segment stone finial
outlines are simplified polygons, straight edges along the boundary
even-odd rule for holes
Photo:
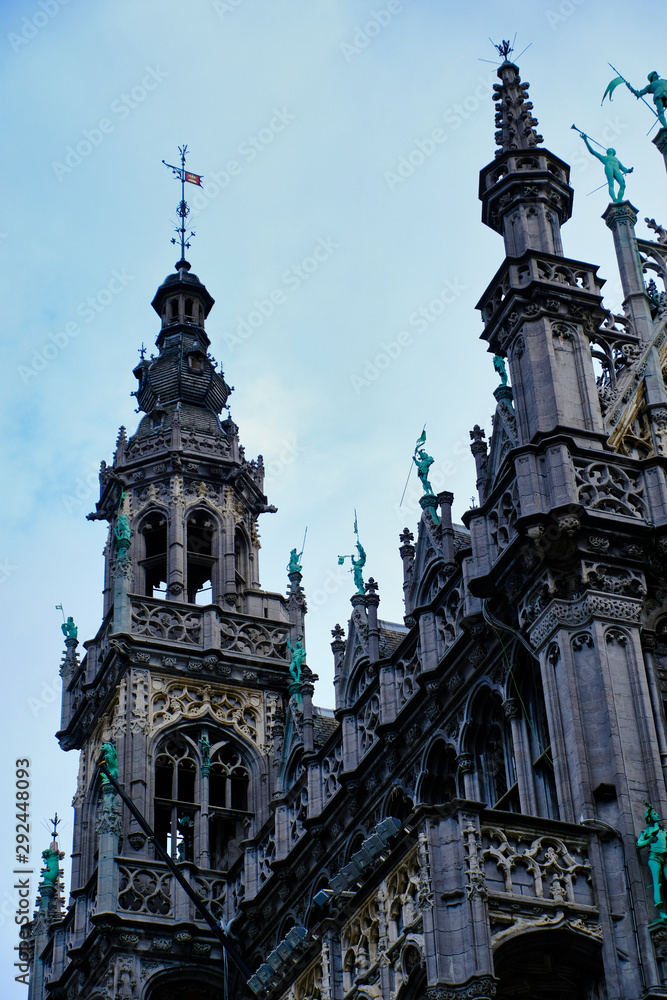
[[[498,129],[494,137],[499,148],[496,152],[496,158],[507,152],[532,149],[543,141],[543,137],[535,132],[535,127],[539,121],[532,115],[533,105],[528,99],[528,84],[521,82],[517,65],[506,60],[497,71],[501,84],[494,84],[494,100],[497,105],[495,121]]]
[[[365,589],[368,594],[373,595],[377,593],[379,585],[371,576],[365,585]]]
[[[404,545],[410,545],[414,540],[414,535],[406,526],[403,531],[399,537],[400,542]]]

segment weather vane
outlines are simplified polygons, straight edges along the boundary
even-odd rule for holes
[[[181,260],[185,260],[185,249],[190,249],[190,239],[196,235],[194,231],[190,231],[186,239],[185,223],[190,211],[185,199],[185,190],[184,186],[186,182],[202,187],[203,176],[185,170],[185,161],[188,150],[187,145],[177,147],[181,157],[181,167],[169,164],[162,160],[165,165],[171,169],[176,177],[181,181],[182,195],[181,200],[177,208],[177,212],[181,221],[180,226],[174,228],[179,238],[171,238],[172,245],[180,242],[181,250]]]
[[[57,837],[57,826],[63,821],[58,816],[57,812],[56,812],[53,819],[49,821],[53,827],[52,833],[55,840]]]
[[[514,38],[511,42],[508,40],[503,40],[499,43],[495,43],[489,36],[489,40],[503,60],[504,61],[508,61],[514,50],[514,46],[516,41],[517,34],[516,32]],[[531,47],[532,42],[522,50],[516,61]],[[479,59],[482,61],[491,63],[491,60],[483,59]],[[493,65],[497,65],[494,61]]]

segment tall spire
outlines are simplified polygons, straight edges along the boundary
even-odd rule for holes
[[[496,159],[506,152],[532,149],[543,142],[543,137],[536,132],[534,126],[538,125],[538,120],[532,115],[533,105],[528,98],[528,83],[522,83],[517,66],[506,58],[497,71],[502,82],[494,85],[494,100],[497,105],[495,122],[499,129],[494,136],[499,148],[496,152]]]
[[[507,257],[518,257],[529,249],[562,256],[563,252],[559,227],[571,216],[573,193],[569,185],[569,166],[540,145],[544,139],[534,130],[538,122],[532,113],[533,105],[528,99],[528,84],[521,82],[517,66],[506,59],[497,70],[501,83],[494,85],[494,100],[497,105],[495,120],[498,127],[495,137],[498,147],[494,160],[480,173],[480,198],[483,204],[482,219],[485,224],[504,236]]]

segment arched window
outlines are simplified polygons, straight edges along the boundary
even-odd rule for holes
[[[215,527],[210,515],[203,511],[199,511],[191,516],[187,523],[187,594],[189,603],[208,604],[213,602],[213,569],[214,565],[213,546]]]
[[[144,555],[140,562],[144,572],[144,592],[146,596],[157,597],[162,597],[166,596],[167,576],[167,521],[164,514],[156,512],[146,519],[141,528],[144,541]]]
[[[158,841],[173,859],[192,861],[195,818],[196,754],[192,742],[180,736],[169,739],[163,746],[156,759],[155,770],[155,830]]]
[[[542,684],[538,662],[526,657],[514,671],[514,687],[522,717],[525,722],[528,773],[531,777],[534,788],[536,808],[539,815],[559,819],[559,814],[550,738]]]
[[[450,801],[458,796],[457,773],[458,769],[456,752],[453,747],[446,745],[442,740],[438,740],[431,748],[426,759],[425,773],[422,779],[420,790],[420,801],[430,804],[440,804]]]
[[[172,322],[177,321],[179,312],[179,303],[178,298],[173,298],[170,302],[170,317]]]
[[[185,306],[184,313],[186,321],[192,321],[194,317],[193,308],[193,299],[189,297],[185,299]]]
[[[247,539],[243,531],[237,527],[235,534],[235,555],[236,579],[237,587],[244,588],[249,586],[248,544]]]
[[[212,743],[215,734],[204,725],[168,738],[162,743],[155,758],[154,823],[158,841],[173,859],[191,861],[214,870],[227,870],[241,853],[240,842],[245,838],[245,825],[249,817],[248,804],[249,771],[237,746],[226,740]]]
[[[518,789],[511,734],[502,707],[500,697],[496,694],[487,693],[486,700],[477,703],[477,710],[471,732],[472,742],[471,749],[475,757],[481,797],[490,807],[517,812],[520,811]]]

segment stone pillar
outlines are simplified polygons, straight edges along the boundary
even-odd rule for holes
[[[303,717],[303,747],[304,753],[311,753],[314,748],[314,736],[313,707],[312,700],[314,692],[314,682],[317,678],[317,675],[313,674],[308,667],[304,664],[302,677],[301,690]]]
[[[61,723],[60,729],[65,730],[70,720],[72,695],[69,689],[69,685],[79,666],[79,662],[76,648],[78,645],[78,639],[74,637],[67,637],[65,641],[66,650],[59,671],[62,681]]]
[[[663,771],[667,779],[667,738],[665,730],[665,720],[662,696],[658,685],[654,653],[657,642],[655,634],[642,631],[641,636],[641,641],[648,683],[660,753],[660,759]],[[666,134],[667,141],[667,130],[660,130]]]
[[[453,493],[446,491],[438,493],[436,498],[440,508],[440,515],[442,535],[441,540],[441,548],[443,557],[446,564],[454,564],[455,560],[454,537],[454,533],[452,519],[452,506],[454,497]]]
[[[414,572],[415,546],[413,545],[414,535],[406,526],[399,537],[401,544],[399,551],[403,566],[403,588],[405,615],[409,616],[413,607],[410,596]]]
[[[379,632],[377,611],[379,604],[379,596],[377,593],[378,585],[371,576],[366,584],[366,594],[365,603],[367,611],[368,625],[368,652],[370,663],[375,663],[380,659],[379,646]]]
[[[168,520],[167,587],[167,597],[172,600],[187,600],[186,585],[186,527],[183,507],[179,504],[177,491],[179,483],[182,491],[182,482],[179,476],[174,476],[171,481],[171,487],[172,495],[177,494],[176,502],[172,505],[171,516]]]
[[[427,511],[434,525],[438,526],[441,522],[437,513],[438,500],[436,496],[432,494],[424,494],[419,501],[420,505],[425,514]]]
[[[345,679],[342,672],[345,649],[344,631],[338,623],[331,632],[334,641],[331,644],[334,660],[334,678],[335,700],[335,708],[342,708],[342,698],[344,682]]]
[[[637,219],[637,209],[628,201],[609,204],[602,217],[606,224],[613,234],[614,244],[624,296],[623,306],[626,313],[631,319],[637,334],[644,343],[650,342],[652,335],[653,326],[648,295],[645,287],[641,261],[637,244],[634,227]]]
[[[661,154],[662,154],[666,169],[667,171],[667,129],[661,128],[652,141]]]
[[[506,718],[510,722],[512,737],[521,812],[530,815],[537,815],[538,813],[530,756],[530,745],[526,721],[522,711],[521,701],[517,698],[509,698],[502,705]]]
[[[210,868],[209,833],[209,802],[210,782],[209,782],[211,766],[209,753],[208,736],[208,731],[204,731],[198,745],[202,755],[202,762],[200,768],[200,809],[196,816],[196,822],[194,834],[193,857],[194,862],[204,868]],[[206,743],[202,744],[202,739],[206,739]]]
[[[487,462],[488,458],[487,445],[485,439],[485,432],[479,425],[475,425],[469,433],[472,442],[470,448],[474,458],[476,467],[476,488],[478,492],[479,502],[481,507],[486,499],[487,485]]]
[[[118,870],[115,858],[118,852],[118,840],[122,827],[118,797],[110,784],[103,784],[100,811],[97,818],[98,852],[97,893],[96,914],[116,912],[118,903]]]
[[[467,753],[458,754],[457,761],[459,774],[463,776],[464,790],[464,795],[466,799],[473,801],[479,800],[479,791],[477,777],[475,771],[474,755]]]

